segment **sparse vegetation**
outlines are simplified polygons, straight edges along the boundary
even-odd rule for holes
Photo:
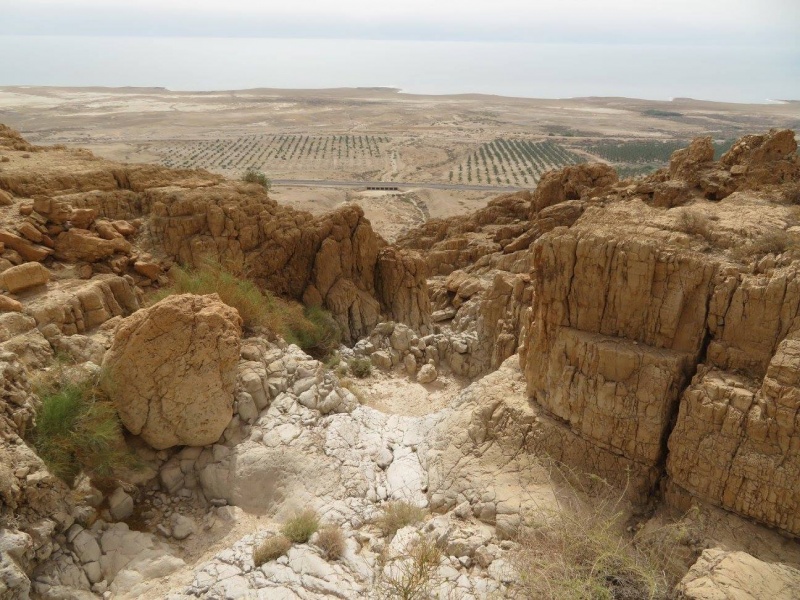
[[[318,530],[320,525],[318,516],[313,509],[307,509],[296,513],[288,520],[284,524],[280,532],[294,543],[306,543],[314,533]]]
[[[342,529],[336,526],[326,526],[319,530],[316,540],[316,544],[320,549],[324,557],[329,561],[338,560],[343,555],[345,548],[345,539]]]
[[[649,116],[667,118],[679,118],[684,116],[682,113],[657,109],[648,109],[644,111],[643,110],[643,114]]]
[[[434,579],[443,555],[441,549],[431,540],[421,536],[408,546],[406,555],[398,558],[385,567],[379,580],[379,588],[387,600],[427,600],[433,597],[435,583]]]
[[[376,519],[375,524],[384,536],[389,538],[393,537],[398,530],[402,528],[419,522],[424,520],[428,514],[426,510],[404,501],[393,501],[384,505],[381,515]]]
[[[339,383],[342,387],[350,391],[356,398],[361,405],[367,404],[367,399],[366,397],[356,383],[350,379],[346,378],[342,378]]]
[[[359,378],[365,378],[370,376],[372,372],[372,364],[369,358],[363,357],[356,357],[347,362],[353,375]]]
[[[691,235],[698,235],[709,241],[713,241],[712,220],[708,218],[705,214],[695,209],[689,208],[682,208],[679,214],[678,227],[682,231]]]
[[[636,547],[646,554],[650,559],[664,574],[667,580],[669,588],[674,588],[685,575],[690,567],[696,562],[702,552],[707,546],[705,542],[706,537],[705,522],[700,510],[695,507],[691,509],[679,519],[669,521],[662,525],[653,524],[649,523],[634,536],[634,543]]]
[[[342,337],[342,329],[330,313],[319,307],[306,307],[303,312],[304,321],[296,321],[291,328],[291,332],[288,338],[292,340],[307,351],[319,357],[325,357],[331,354],[339,347]]]
[[[276,559],[288,552],[292,545],[292,541],[284,535],[275,535],[266,539],[253,550],[253,560],[256,568],[266,563]]]
[[[32,445],[52,473],[71,485],[82,470],[95,481],[110,478],[120,469],[132,467],[135,463],[125,444],[117,412],[92,380],[75,383],[62,381],[48,382],[38,392],[42,401],[31,434]]]
[[[242,176],[242,180],[247,183],[254,183],[259,185],[267,191],[271,190],[271,181],[263,172],[253,168],[248,168]]]
[[[758,259],[769,254],[779,255],[787,251],[794,246],[792,236],[789,232],[782,230],[774,230],[763,234],[745,244],[734,247],[731,251],[732,255],[737,259],[745,262]]]
[[[291,343],[295,343],[307,351],[326,355],[338,347],[341,337],[340,327],[329,313],[318,307],[303,308],[299,303],[284,300],[267,291],[262,291],[252,281],[237,275],[216,261],[208,259],[199,268],[191,269],[173,267],[174,276],[172,284],[153,295],[151,301],[156,302],[170,295],[187,293],[198,294],[218,293],[224,303],[237,309],[247,328],[262,326],[282,336]]]
[[[625,531],[624,491],[616,490],[599,478],[590,476],[592,495],[576,494],[574,488],[559,500],[558,509],[542,511],[536,521],[527,523],[519,539],[521,548],[516,554],[514,561],[525,597],[559,600],[666,600],[671,588],[667,575],[651,554],[638,546],[634,537]]]

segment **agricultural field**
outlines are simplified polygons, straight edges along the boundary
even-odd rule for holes
[[[686,147],[691,140],[687,139],[680,139],[660,141],[656,140],[619,140],[611,139],[599,141],[589,142],[581,146],[581,150],[614,166],[622,178],[649,174],[668,165],[671,154],[675,151]],[[734,140],[714,140],[715,157],[718,158],[731,147]]]
[[[456,183],[487,185],[513,185],[522,187],[535,185],[545,171],[570,165],[586,162],[585,158],[552,141],[536,141],[498,138],[491,142],[482,144],[462,162],[448,174],[449,182]]]
[[[258,134],[229,139],[183,141],[174,141],[152,147],[162,158],[160,162],[165,166],[179,168],[202,168],[226,174],[236,174],[249,169],[255,169],[273,176],[289,173],[305,172],[310,173],[326,172],[355,173],[377,173],[391,168],[392,158],[387,149],[389,137],[377,135],[334,135],[324,136],[287,134],[279,135]]]

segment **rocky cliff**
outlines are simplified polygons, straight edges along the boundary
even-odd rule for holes
[[[800,439],[796,422],[799,366],[794,353],[798,313],[798,211],[796,193],[800,169],[793,134],[785,131],[741,139],[719,162],[713,162],[709,140],[698,140],[686,151],[675,153],[669,170],[637,183],[623,182],[581,197],[589,206],[571,227],[553,229],[533,244],[535,300],[523,359],[530,397],[552,417],[552,428],[569,430],[565,437],[592,448],[585,459],[563,451],[582,467],[610,478],[631,477],[634,487],[643,497],[653,492],[662,475],[670,499],[695,496],[793,534],[799,533],[796,517],[800,491],[796,483]],[[667,203],[662,198],[664,188],[682,190]]]
[[[342,326],[347,340],[354,340],[368,333],[384,313],[418,327],[426,326],[428,315],[424,263],[409,252],[378,256],[386,245],[355,204],[319,217],[277,205],[258,184],[235,183],[202,171],[178,171],[147,165],[125,165],[98,159],[86,151],[31,146],[6,127],[0,128],[0,144],[5,161],[0,167],[0,193],[7,208],[0,223],[0,237],[13,263],[54,260],[75,265],[86,278],[97,272],[129,276],[141,287],[156,281],[174,262],[191,267],[210,257],[247,276],[277,294],[329,309]],[[385,293],[386,282],[400,282],[403,295]]]
[[[710,138],[701,138],[674,155],[668,168],[644,179],[620,182],[611,168],[601,165],[578,166],[547,174],[533,194],[502,196],[474,215],[428,223],[397,241],[410,248],[427,248],[433,318],[455,330],[477,330],[476,359],[482,373],[497,367],[502,360],[520,349],[529,395],[539,412],[536,448],[577,468],[629,486],[632,496],[644,502],[661,488],[676,505],[686,506],[689,498],[699,498],[793,534],[800,533],[795,516],[800,501],[797,415],[798,379],[797,347],[800,214],[798,195],[800,168],[793,131],[777,131],[743,138],[716,162]]]

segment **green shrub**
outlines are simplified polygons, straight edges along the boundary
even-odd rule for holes
[[[264,564],[280,557],[288,552],[292,545],[292,541],[283,535],[276,535],[266,539],[254,549],[253,556],[253,560],[256,567],[259,567]]]
[[[341,337],[341,329],[329,313],[318,307],[304,308],[301,304],[282,299],[267,291],[261,291],[255,283],[234,273],[216,261],[207,258],[199,267],[192,269],[173,267],[173,284],[151,296],[151,304],[171,295],[189,293],[199,295],[217,293],[224,303],[237,309],[246,328],[262,326],[282,336],[291,343],[295,343],[307,351],[316,351],[326,354],[337,348]]]
[[[383,505],[382,514],[376,519],[375,524],[385,537],[392,538],[399,529],[419,522],[425,519],[428,514],[426,510],[404,501],[394,501]]]
[[[315,544],[319,547],[327,561],[338,560],[343,555],[345,548],[345,540],[343,532],[338,526],[326,526],[319,530]]]
[[[365,378],[371,375],[372,371],[372,364],[369,358],[363,357],[356,357],[348,362],[350,369],[355,376],[359,378]]]
[[[284,524],[281,530],[282,534],[292,541],[298,543],[305,543],[319,528],[319,520],[315,511],[311,509],[307,509],[297,513]]]
[[[134,461],[125,444],[120,423],[115,409],[89,381],[49,387],[41,391],[41,405],[37,413],[34,427],[31,433],[31,443],[52,473],[71,485],[82,470],[94,480],[112,477],[116,470],[134,466]]]
[[[260,185],[268,192],[271,188],[271,180],[267,177],[265,173],[253,168],[249,168],[242,174],[241,180],[247,183],[254,183]]]

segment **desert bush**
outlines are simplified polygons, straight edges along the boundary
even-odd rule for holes
[[[383,597],[389,600],[427,600],[432,597],[437,583],[434,579],[443,555],[441,549],[431,540],[419,535],[419,538],[413,541],[406,550],[406,554],[398,557],[384,568],[378,582],[379,589]]]
[[[341,329],[330,314],[318,307],[305,308],[298,303],[284,300],[267,291],[260,290],[256,284],[246,278],[236,274],[217,261],[206,258],[198,267],[191,269],[173,267],[173,282],[169,287],[163,288],[151,296],[150,301],[154,303],[172,294],[204,294],[217,293],[224,303],[237,309],[245,326],[249,328],[260,326],[267,328],[308,351],[330,352],[337,348],[341,338]]]
[[[392,538],[398,530],[404,527],[423,521],[428,514],[426,510],[404,501],[395,501],[385,504],[382,508],[382,512],[374,523],[385,537]]]
[[[616,490],[597,477],[591,484],[595,491],[591,497],[580,499],[573,488],[565,498],[559,498],[558,509],[541,511],[535,521],[526,524],[519,536],[520,548],[512,558],[519,576],[519,584],[526,597],[559,600],[666,600],[670,589],[668,578],[652,555],[639,547],[624,526],[625,512],[621,509],[625,492]]]
[[[263,172],[249,167],[243,174],[241,179],[245,182],[258,184],[268,191],[271,189],[271,181]]]
[[[92,381],[74,383],[49,381],[39,392],[41,401],[31,434],[31,444],[52,473],[71,485],[82,470],[94,481],[112,477],[117,470],[135,466],[135,462],[126,447],[116,410]]]
[[[371,375],[372,371],[372,364],[369,358],[363,357],[358,357],[351,359],[348,363],[351,371],[357,378],[365,378]]]
[[[694,209],[688,208],[682,208],[679,214],[678,221],[678,229],[690,235],[698,235],[710,242],[713,238],[712,220],[708,218],[705,214]]]
[[[266,539],[253,550],[253,560],[256,568],[266,563],[276,559],[288,552],[292,545],[292,541],[284,535],[275,535]]]
[[[330,561],[339,559],[343,555],[345,548],[345,539],[342,529],[336,526],[327,526],[320,529],[317,535],[315,544],[320,548],[324,557]]]
[[[281,530],[282,534],[295,543],[305,543],[319,528],[319,520],[315,511],[311,509],[307,509],[296,513],[288,520],[284,524]]]
[[[734,257],[739,260],[746,261],[760,258],[769,254],[779,255],[785,252],[793,246],[793,241],[792,236],[789,232],[782,230],[773,230],[759,236],[745,244],[734,247],[731,252]]]

